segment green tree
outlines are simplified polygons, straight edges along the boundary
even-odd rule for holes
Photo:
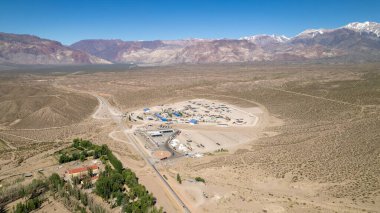
[[[126,183],[129,187],[134,185],[138,184],[138,180],[135,174],[132,170],[128,169],[125,169],[122,174],[123,174],[123,175],[125,179]]]
[[[158,209],[155,207],[154,206],[150,212],[151,213],[163,213],[163,208],[161,207]]]
[[[80,146],[85,148],[88,149],[92,149],[93,148],[93,144],[88,140],[81,140],[80,142]]]
[[[197,182],[201,182],[205,183],[205,180],[204,179],[200,177],[196,177],[195,179]]]
[[[91,168],[87,168],[87,172],[89,177],[93,177],[94,176],[93,169]]]
[[[110,150],[109,151],[108,149],[107,156],[110,162],[113,166],[117,172],[122,173],[123,169],[124,169],[121,162],[116,158]]]
[[[86,157],[84,153],[82,152],[80,155],[80,159],[82,162],[86,160]]]
[[[87,175],[83,178],[83,187],[84,189],[88,189],[92,187],[93,185],[91,179],[91,177]]]
[[[121,174],[112,171],[110,172],[104,171],[106,172],[101,173],[99,178],[95,185],[95,191],[98,195],[107,200],[111,197],[112,193],[117,192],[121,192],[123,188],[124,180],[123,176]]]
[[[78,148],[80,145],[80,139],[76,138],[73,140],[73,146],[74,148]]]
[[[13,210],[14,213],[27,213],[39,208],[41,206],[42,202],[38,197],[27,200],[25,203],[18,203],[14,209]]]
[[[100,158],[102,156],[101,152],[101,148],[97,147],[96,147],[93,153],[93,158],[96,159]]]
[[[72,155],[71,160],[72,161],[78,160],[80,158],[80,154],[76,152],[75,151]]]
[[[88,205],[88,195],[85,193],[80,193],[80,199],[83,205],[86,206]]]
[[[117,198],[116,199],[116,205],[119,206],[124,202],[125,202],[126,196],[124,193],[120,192],[115,192],[117,193],[114,193],[113,197]]]
[[[178,174],[177,173],[177,178],[176,178],[179,184],[182,184],[182,180],[180,175]]]
[[[6,210],[4,205],[0,205],[0,213],[6,213]]]
[[[68,156],[64,153],[65,154],[60,155],[59,160],[59,162],[60,164],[65,163],[70,161],[70,157]]]
[[[57,190],[58,192],[58,188],[63,186],[64,184],[63,180],[61,178],[57,173],[53,173],[49,178],[49,183],[52,190],[56,192]]]
[[[73,185],[77,185],[80,184],[80,178],[78,176],[74,176],[71,178],[71,182],[72,180]]]
[[[103,144],[102,146],[101,144],[101,150],[100,148],[101,151],[102,156],[103,155],[107,155],[108,154],[108,150],[109,150],[107,145]]]

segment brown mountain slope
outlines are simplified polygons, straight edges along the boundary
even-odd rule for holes
[[[0,87],[0,114],[2,115],[0,118],[0,126],[12,128],[44,128],[60,126],[72,124],[79,122],[91,114],[93,110],[97,105],[97,100],[87,95],[70,93],[58,90],[50,86],[40,85],[35,85],[27,83],[17,85],[3,84]]]
[[[214,40],[196,39],[164,41],[133,41],[111,40],[83,40],[73,44],[71,47],[119,63],[158,64],[193,63],[221,63],[268,61],[297,61],[329,59],[329,60],[374,61],[380,61],[380,24],[372,22],[350,24],[341,28],[325,30],[326,29],[312,30],[307,30],[292,38],[288,38],[284,36],[268,35],[261,35],[249,36],[238,39],[222,39]]]
[[[23,64],[97,64],[110,63],[105,60],[89,54],[82,51],[72,49],[64,46],[60,43],[55,41],[44,39],[35,36],[27,35],[21,35],[4,33],[0,33],[0,63]]]

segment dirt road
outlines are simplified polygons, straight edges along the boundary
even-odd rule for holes
[[[124,126],[123,121],[123,113],[115,107],[111,106],[107,100],[97,94],[90,92],[80,91],[60,85],[56,80],[53,84],[55,87],[69,91],[89,94],[97,98],[99,103],[98,107],[93,114],[91,118],[103,120],[112,119],[116,123],[118,128],[109,133],[113,139],[112,134],[116,131],[120,131],[124,133],[126,137],[129,141],[119,140],[121,139],[115,141],[127,143],[133,146],[140,155],[148,164],[151,168],[155,175],[153,175],[148,179],[154,182],[154,184],[149,184],[156,186],[157,190],[156,192],[152,190],[154,188],[150,188],[153,194],[157,195],[158,194],[163,195],[158,197],[158,203],[160,203],[167,212],[190,212],[189,208],[185,204],[179,197],[166,181],[160,173],[156,168],[153,160],[148,157],[138,143],[132,134],[132,130]]]
[[[161,185],[166,188],[166,189],[175,201],[180,208],[175,208],[184,212],[190,212],[189,208],[185,204],[171,187],[163,177],[157,169],[154,164],[154,160],[145,153],[145,152],[133,135],[131,130],[126,128],[123,123],[123,113],[114,107],[110,105],[108,101],[104,98],[95,94],[91,94],[99,100],[99,106],[92,118],[100,119],[104,119],[104,114],[107,113],[110,117],[118,126],[119,131],[123,132],[129,141],[139,153],[141,157],[145,160],[155,173],[159,180],[158,181],[162,183]],[[122,140],[116,140],[120,142],[124,140]],[[99,116],[100,113],[103,116]],[[127,143],[129,142],[123,141]]]

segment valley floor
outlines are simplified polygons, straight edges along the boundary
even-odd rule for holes
[[[31,173],[36,177],[40,168],[55,170],[58,165],[53,155],[54,151],[66,146],[72,138],[81,137],[90,139],[97,144],[108,144],[125,166],[135,170],[143,185],[157,197],[158,205],[170,212],[182,211],[183,207],[176,196],[193,212],[359,212],[378,212],[380,208],[380,145],[378,141],[380,137],[380,73],[379,64],[337,65],[305,65],[198,65],[140,68],[123,72],[63,73],[59,76],[48,74],[15,75],[11,78],[2,77],[0,103],[3,115],[0,132],[1,167],[0,172],[1,184],[20,178],[25,173]],[[198,98],[220,101],[243,108],[259,107],[264,113],[260,125],[249,133],[251,141],[229,148],[228,152],[212,153],[202,158],[182,158],[156,163],[157,173],[133,141],[133,134],[127,132],[134,124],[126,120],[120,120],[119,113],[130,112],[149,106],[179,102]],[[13,85],[23,82],[29,89],[28,99],[22,96],[23,92]],[[195,177],[203,177],[206,183],[194,181]],[[182,185],[175,180],[178,173],[182,179]],[[78,117],[67,116],[74,111]],[[165,175],[166,181],[162,182],[160,175]],[[174,194],[166,185],[167,181]],[[21,110],[22,114],[14,113]]]

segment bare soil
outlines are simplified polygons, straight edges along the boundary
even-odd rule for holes
[[[90,116],[96,111],[97,100],[87,92],[94,93],[105,98],[114,106],[126,113],[147,106],[172,103],[194,99],[208,99],[217,100],[244,108],[260,107],[263,111],[265,126],[258,135],[244,134],[229,137],[248,137],[247,142],[226,153],[218,153],[198,159],[186,158],[163,162],[158,169],[166,175],[170,184],[193,212],[322,212],[379,212],[380,206],[380,64],[330,65],[310,64],[260,65],[193,65],[135,68],[123,72],[69,73],[57,76],[49,73],[9,76],[2,77],[0,101],[2,111],[0,137],[1,166],[0,175],[7,178],[11,173],[18,174],[30,168],[40,168],[48,165],[52,150],[61,148],[74,137],[88,138],[99,144],[108,144],[125,164],[136,170],[142,181],[164,207],[172,205],[172,201],[162,192],[144,162],[120,133],[114,132],[115,124],[106,116],[98,120]],[[181,174],[184,184],[178,184],[175,179],[177,173]],[[206,183],[193,182],[196,176],[204,178]],[[16,88],[20,82],[26,84],[26,89]]]

